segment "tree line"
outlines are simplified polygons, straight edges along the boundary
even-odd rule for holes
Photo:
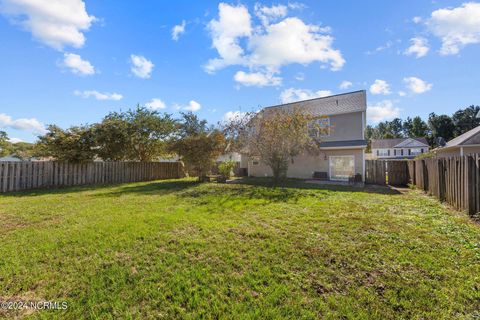
[[[305,153],[318,154],[322,137],[319,133],[326,128],[313,117],[296,108],[290,110],[283,108],[265,109],[258,113],[251,112],[232,119],[228,122],[211,125],[192,113],[181,113],[178,119],[169,114],[138,106],[134,109],[121,112],[111,112],[98,123],[71,127],[65,130],[55,125],[49,125],[46,134],[40,136],[37,142],[28,149],[32,156],[52,158],[58,161],[81,162],[98,160],[113,161],[152,161],[174,155],[179,157],[186,164],[188,171],[194,171],[201,181],[206,177],[219,155],[228,152],[240,152],[256,159],[271,168],[275,182],[286,175],[290,163],[294,162],[296,157]],[[447,141],[479,125],[480,119],[476,117],[480,110],[480,106],[471,106],[456,112],[451,116],[430,114],[427,123],[418,117],[381,122],[376,126],[366,126],[366,139],[375,139],[411,137],[426,137],[433,146],[437,143],[437,138],[441,137]],[[9,143],[5,133],[0,131],[0,151],[15,153],[14,148],[21,149],[21,145]]]
[[[56,125],[48,125],[46,134],[38,137],[38,141],[34,144],[28,144],[28,157],[23,157],[18,151],[22,143],[9,143],[6,133],[0,130],[0,152],[1,156],[9,154],[21,159],[30,157],[49,158],[59,161],[65,161],[75,163],[87,162],[96,160],[113,161],[152,161],[176,155],[186,162],[188,169],[193,170],[201,177],[205,176],[213,164],[216,158],[226,150],[226,142],[223,134],[219,127],[209,126],[206,120],[200,120],[194,113],[181,113],[180,118],[176,119],[171,115],[138,106],[134,109],[121,112],[111,112],[98,123],[76,126],[64,129]]]
[[[427,121],[422,120],[419,116],[412,118],[409,117],[404,120],[396,118],[391,121],[380,122],[375,126],[368,125],[365,131],[365,136],[368,141],[372,139],[406,138],[421,137],[425,137],[432,147],[438,146],[440,137],[444,141],[448,141],[480,125],[480,118],[478,117],[480,110],[480,106],[472,106],[456,111],[452,116],[444,115],[438,115],[435,113],[430,113]]]

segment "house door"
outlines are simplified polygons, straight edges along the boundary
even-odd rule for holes
[[[348,181],[349,177],[354,176],[355,172],[354,156],[329,156],[329,171],[331,180],[340,181]]]

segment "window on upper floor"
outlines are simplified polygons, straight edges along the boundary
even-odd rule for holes
[[[315,138],[327,137],[330,136],[330,119],[328,116],[324,116],[312,121],[308,124],[308,130],[310,137]]]

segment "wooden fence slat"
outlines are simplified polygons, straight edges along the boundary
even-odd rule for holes
[[[37,162],[38,161],[26,162],[0,162],[0,192],[4,192],[24,190],[39,188],[48,188],[98,184],[118,183],[148,181],[161,179],[178,178],[183,176],[182,163],[178,162],[112,162],[70,163],[53,161]]]

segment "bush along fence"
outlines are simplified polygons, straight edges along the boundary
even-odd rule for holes
[[[480,154],[473,155],[444,158],[433,158],[411,161],[408,162],[408,169],[411,183],[426,192],[451,205],[458,210],[464,210],[473,215],[480,214]]]
[[[77,163],[70,163],[50,161],[41,161],[29,162],[26,161],[22,162],[0,162],[0,192],[6,192],[32,189],[49,188],[83,185],[95,185],[144,181],[179,178],[184,177],[184,172],[183,163],[179,162],[99,162]]]

